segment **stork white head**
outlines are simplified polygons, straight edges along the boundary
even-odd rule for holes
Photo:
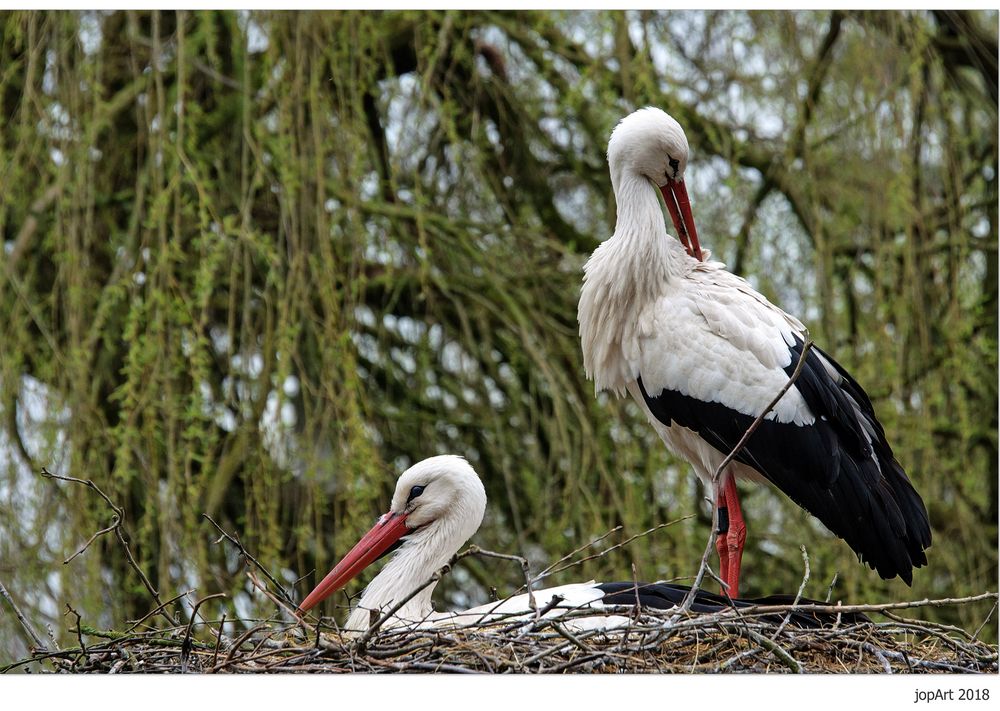
[[[425,459],[406,470],[398,479],[390,508],[301,603],[300,611],[307,611],[343,587],[373,561],[402,545],[396,557],[404,559],[402,567],[420,584],[451,558],[478,529],[485,513],[486,497],[484,487],[472,466],[462,456],[442,455]],[[383,589],[377,580],[384,575],[397,579],[399,571],[390,571],[388,566],[369,586],[369,591]],[[394,579],[395,586],[405,585],[406,581]],[[405,565],[407,557],[414,563]]]
[[[648,107],[638,110],[623,118],[612,132],[608,146],[608,162],[614,180],[617,172],[628,170],[633,171],[650,179],[659,187],[665,185],[668,180],[682,181],[689,157],[689,145],[685,134],[679,123],[664,111],[654,107]]]
[[[679,238],[690,254],[701,261],[702,257],[684,180],[689,154],[689,145],[685,134],[679,123],[665,112],[655,107],[647,107],[636,111],[622,119],[613,131],[608,144],[608,160],[614,189],[617,196],[623,179],[628,176],[648,179],[660,189]]]

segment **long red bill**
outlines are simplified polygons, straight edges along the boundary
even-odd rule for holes
[[[405,526],[406,514],[394,514],[390,512],[383,515],[369,532],[365,534],[334,568],[324,578],[299,606],[300,612],[306,612],[343,587],[410,530]]]
[[[669,179],[666,185],[659,187],[662,194],[678,236],[688,253],[700,261],[703,259],[688,195],[684,181]]]

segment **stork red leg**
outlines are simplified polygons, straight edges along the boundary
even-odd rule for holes
[[[726,502],[725,488],[719,491],[717,502],[718,516],[718,524],[716,542],[716,546],[719,557],[720,564],[719,569],[719,577],[728,583],[729,575],[729,551],[727,538],[728,538],[729,525],[728,508]],[[722,595],[726,593],[726,589],[722,589]]]
[[[735,480],[735,475],[730,474],[723,487],[722,496],[725,500],[728,516],[728,530],[725,536],[725,543],[727,550],[727,559],[726,572],[723,576],[729,587],[728,593],[730,597],[735,598],[739,596],[739,581],[742,555],[747,533],[745,522],[742,515]]]

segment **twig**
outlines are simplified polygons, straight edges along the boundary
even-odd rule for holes
[[[593,650],[585,644],[562,625],[553,620],[551,626],[558,634],[568,640],[574,645],[586,653],[591,653]]]
[[[987,592],[977,595],[959,598],[927,599],[877,604],[837,605],[814,604],[784,605],[755,605],[741,609],[744,614],[751,612],[783,612],[791,610],[813,612],[830,613],[865,612],[882,612],[888,610],[921,607],[941,607],[951,605],[971,603],[989,599],[998,600],[998,592]]]
[[[552,595],[548,602],[541,608],[535,610],[536,619],[530,627],[530,631],[539,631],[552,622],[544,617],[550,612],[559,607],[561,603],[566,599],[561,595]],[[516,616],[520,616],[520,613],[512,613]]]
[[[573,667],[599,659],[604,655],[600,651],[592,654],[586,655],[570,661],[551,669],[551,673],[559,673],[567,670]]]
[[[827,590],[825,601],[829,603],[832,597],[833,591],[839,576],[839,572],[835,572],[833,577]]]
[[[193,607],[189,621],[186,628],[181,650],[181,673],[187,673],[188,660],[191,650],[191,633],[193,625],[197,616],[198,610],[203,603],[209,600],[217,598],[224,598],[227,596],[223,593],[216,593],[202,598],[197,601]]]
[[[781,646],[767,637],[747,628],[746,631],[753,640],[763,647],[770,651],[790,669],[795,673],[802,673],[801,665]]]
[[[952,672],[966,673],[970,671],[952,663],[914,659],[910,659],[905,653],[882,649],[881,653],[886,657],[902,661],[911,666],[934,669],[943,669]]]
[[[222,636],[226,619],[226,613],[224,612],[218,628],[216,643],[213,653],[212,661],[211,663],[213,668],[216,665],[219,651],[221,644]]]
[[[694,517],[694,514],[690,514],[675,520],[657,525],[640,533],[634,535],[621,542],[599,552],[585,557],[571,563],[565,566],[552,570],[550,574],[558,573],[585,562],[599,558],[613,551],[623,547],[635,540],[644,537],[661,529],[684,521]],[[621,525],[607,534],[587,545],[589,546],[606,537],[616,530],[620,530]],[[544,571],[534,579],[535,583],[547,576]]]
[[[889,619],[897,622],[903,625],[913,625],[918,627],[923,631],[937,630],[941,631],[957,633],[971,641],[971,635],[965,630],[957,626],[927,621],[916,621],[888,611],[883,611],[882,614]]]
[[[452,561],[448,563],[437,571],[426,581],[416,588],[385,612],[373,623],[368,628],[358,640],[356,646],[359,651],[363,652],[368,642],[381,626],[409,601],[421,591],[429,586],[437,583],[443,576],[449,572],[453,563],[457,559],[457,555]]]
[[[103,533],[113,530],[125,553],[128,563],[140,578],[144,586],[159,606],[157,610],[173,624],[173,621],[162,608],[164,604],[160,600],[158,591],[154,588],[134,558],[123,530],[124,526],[125,513],[124,509],[116,505],[92,480],[53,474],[43,467],[40,473],[43,478],[56,479],[83,485],[91,489],[104,499],[114,512],[113,525],[109,528],[94,534],[88,542],[79,551],[64,562],[68,562],[86,550],[97,537]]]
[[[66,605],[67,609],[67,614],[72,613],[76,618],[76,630],[78,641],[80,645],[80,659],[87,653],[87,649],[83,639],[83,634],[81,626],[81,617],[79,613],[67,603]]]
[[[475,674],[481,672],[468,668],[442,663],[408,662],[403,663],[392,663],[388,665],[399,671],[406,671],[413,670],[433,672],[440,672],[462,674]]]
[[[631,569],[633,580],[633,588],[635,600],[635,612],[637,617],[641,613],[642,607],[639,592],[639,586],[637,572],[634,562],[631,565]]]
[[[775,641],[779,635],[788,623],[791,618],[795,607],[801,598],[810,576],[809,558],[805,546],[801,544],[800,549],[802,554],[804,565],[804,573],[802,581],[798,589],[792,604],[793,609],[788,612],[774,633],[770,638]]]
[[[989,612],[980,625],[973,634],[971,638],[972,641],[976,641],[979,635],[997,610],[998,608],[998,603],[994,601],[994,604]]]
[[[256,588],[280,609],[288,613],[291,619],[295,620],[299,619],[296,613],[296,609],[287,604],[272,593],[259,581],[252,570],[247,570],[246,574],[255,588]]]
[[[57,640],[51,624],[47,623],[46,628],[47,635],[51,642],[55,650],[60,650],[60,646]]]
[[[240,646],[254,634],[258,631],[267,628],[262,624],[258,624],[246,631],[235,640],[230,646],[226,656],[222,662],[213,666],[210,670],[205,670],[211,673],[217,672],[232,662],[233,655],[238,651]]]
[[[126,631],[127,633],[132,631],[145,621],[170,604],[196,591],[192,589],[181,593],[158,605],[145,615],[132,624]]]
[[[717,467],[712,478],[712,522],[707,544],[691,589],[678,609],[678,614],[689,612],[708,568],[708,560],[715,546],[718,526],[718,482],[722,472],[737,456],[760,425],[798,378],[805,364],[807,355],[813,346],[813,342],[810,338],[804,345],[793,373],[785,384],[763,411],[759,414],[734,447]]]
[[[5,587],[0,582],[0,596],[4,597],[13,610],[23,629],[35,646],[35,649],[44,650],[48,649],[39,636],[34,632],[27,619],[23,614]]]
[[[529,608],[537,611],[537,607],[533,592],[533,581],[530,574],[529,564],[526,558],[517,555],[503,554],[483,549],[473,544],[464,552],[460,554],[457,560],[468,555],[475,555],[519,562],[525,581],[525,588],[529,598]]]
[[[862,642],[860,646],[864,650],[871,652],[879,661],[882,665],[884,670],[888,675],[893,673],[891,665],[885,655],[876,647],[870,643]]]
[[[567,642],[553,647],[544,648],[539,652],[526,659],[521,662],[520,667],[528,667],[546,657],[561,652],[574,644],[571,640]]]
[[[72,650],[59,650],[52,652],[48,652],[41,654],[35,654],[25,659],[18,660],[0,668],[0,674],[4,674],[12,670],[29,664],[48,660],[50,661],[60,659],[64,659],[66,654]]]
[[[92,535],[84,545],[75,553],[63,561],[63,564],[67,564],[87,550],[92,543],[100,536],[115,531],[120,524],[120,521],[116,513],[113,517],[113,522],[111,526],[98,531]]]
[[[250,553],[236,536],[227,532],[210,516],[206,513],[203,513],[203,517],[209,521],[223,536],[218,540],[220,541],[224,538],[236,546],[244,558],[255,565],[275,587],[279,593],[290,606],[295,606],[294,602],[278,580]]]
[[[545,578],[551,572],[560,572],[552,569],[566,561],[585,549],[595,545],[618,531],[622,530],[623,526],[618,525],[600,536],[580,546],[542,570],[534,579],[536,583]],[[558,570],[563,570],[566,568],[561,568]],[[583,561],[576,561],[578,563]]]

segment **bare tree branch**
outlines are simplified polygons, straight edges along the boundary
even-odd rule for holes
[[[158,605],[157,612],[173,622],[172,618],[163,610],[164,603],[160,600],[158,591],[154,588],[134,558],[124,531],[124,521],[125,511],[114,503],[93,481],[54,474],[43,468],[40,475],[45,478],[55,479],[80,484],[92,489],[111,507],[114,515],[112,526],[94,534],[82,548],[64,562],[68,563],[83,552],[101,535],[110,531],[114,531],[130,566],[137,574],[145,587]]]
[[[27,619],[24,615],[2,583],[0,583],[0,595],[7,601],[21,625],[30,642],[34,644],[35,649],[44,650],[48,650],[45,644],[33,629]]]

